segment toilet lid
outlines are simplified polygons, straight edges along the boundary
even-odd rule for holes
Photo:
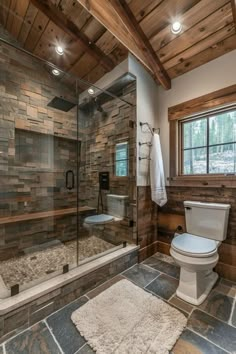
[[[193,235],[191,234],[185,233],[175,237],[172,241],[172,246],[179,251],[188,254],[201,255],[205,255],[213,252],[216,251],[216,241],[198,236]]]
[[[113,219],[114,221],[114,217],[110,215],[104,214],[98,214],[100,215],[96,215],[90,216],[85,218],[84,222],[87,224],[104,224],[112,221]]]

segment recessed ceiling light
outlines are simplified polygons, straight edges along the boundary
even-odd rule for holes
[[[60,71],[57,69],[53,69],[52,72],[52,74],[56,76],[60,75]]]
[[[89,94],[92,95],[95,93],[94,89],[93,88],[89,88],[88,91]]]
[[[57,54],[62,55],[64,54],[64,50],[62,46],[56,46],[55,49]]]
[[[172,23],[171,27],[171,31],[173,34],[177,34],[181,32],[182,28],[182,26],[180,22],[178,21],[176,21]]]

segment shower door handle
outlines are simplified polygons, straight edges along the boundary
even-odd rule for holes
[[[75,181],[74,172],[71,170],[67,170],[66,173],[66,187],[69,191],[70,190],[74,189]]]

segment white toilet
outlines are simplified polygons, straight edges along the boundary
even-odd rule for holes
[[[84,223],[87,224],[94,225],[101,224],[105,224],[114,221],[118,221],[124,219],[127,215],[127,210],[128,196],[124,195],[107,194],[106,196],[107,200],[107,208],[108,214],[99,214],[90,216],[85,218]]]
[[[172,240],[170,253],[176,262],[181,267],[179,285],[176,293],[178,297],[194,305],[199,305],[205,300],[212,288],[218,278],[218,274],[212,271],[219,259],[218,252],[218,248],[221,243],[226,237],[230,205],[226,204],[206,203],[186,201],[184,203],[185,208],[186,228],[187,232],[177,236]]]

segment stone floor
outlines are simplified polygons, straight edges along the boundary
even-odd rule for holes
[[[40,250],[36,250],[32,253],[23,255],[19,257],[15,257],[5,261],[0,262],[0,275],[8,289],[15,284],[23,285],[44,277],[61,269],[65,264],[76,265],[77,261],[77,242],[75,239],[74,241],[70,241],[64,244],[62,243],[58,245]],[[90,236],[90,237],[79,240],[78,250],[79,248],[79,261],[82,261],[88,258],[99,254],[110,249],[114,248],[114,245],[95,236]]]
[[[187,326],[171,352],[173,354],[217,354],[236,353],[236,284],[223,279],[220,279],[210,294],[207,300],[201,305],[197,307],[189,304],[176,297],[175,292],[178,285],[179,269],[170,257],[158,253],[143,262],[142,264],[136,265],[91,291],[85,295],[21,333],[5,342],[0,349],[0,354],[55,354],[59,353],[72,354],[92,354],[93,352],[82,336],[81,337],[70,319],[72,312],[119,280],[127,278],[139,286],[168,302],[171,305],[179,309],[188,319]]]

